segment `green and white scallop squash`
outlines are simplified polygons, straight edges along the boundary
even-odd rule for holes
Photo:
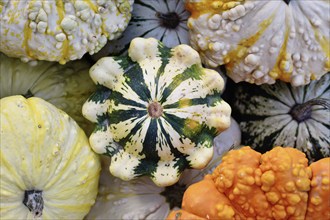
[[[330,156],[330,76],[329,72],[319,80],[313,81],[308,85],[304,86],[294,87],[289,84],[282,82],[278,82],[273,85],[252,86],[247,84],[241,84],[236,88],[235,103],[231,105],[233,108],[233,115],[239,122],[242,133],[242,144],[249,145],[262,153],[270,150],[269,146],[291,146],[304,152],[307,156],[310,162],[318,160],[322,158]]]
[[[211,159],[213,154],[213,140],[216,135],[230,126],[231,107],[220,97],[224,84],[222,77],[214,70],[203,68],[198,53],[189,46],[183,44],[169,49],[161,42],[153,38],[134,38],[130,45],[127,56],[109,57],[101,58],[90,70],[90,76],[98,87],[97,91],[83,104],[83,115],[88,119],[96,124],[96,128],[90,137],[91,146],[97,153],[111,156],[110,172],[115,176],[125,180],[130,180],[140,176],[148,176],[159,186],[169,186],[177,182],[183,170],[190,168],[200,169],[205,167]]]

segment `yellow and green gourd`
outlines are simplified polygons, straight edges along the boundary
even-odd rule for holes
[[[73,119],[69,117],[66,113],[40,98],[32,97],[27,99],[22,96],[11,96],[0,99],[1,125],[0,162],[0,198],[1,204],[0,215],[1,219],[46,219],[50,220],[59,219],[82,219],[87,214],[94,203],[98,190],[98,184],[101,167],[99,157],[91,149],[86,135]]]
[[[133,0],[81,0],[77,1],[71,0],[39,0],[17,1],[6,0],[0,2],[0,51],[11,57],[16,57],[20,58],[24,61],[37,60],[57,61],[62,64],[66,63],[67,61],[79,59],[86,53],[93,54],[97,52],[106,44],[107,40],[118,38],[127,26],[131,16]]]
[[[96,124],[96,128],[90,137],[90,143],[95,152],[111,156],[110,173],[124,180],[130,180],[143,175],[149,176],[158,186],[168,186],[177,182],[182,171],[187,168],[195,168],[200,169],[206,166],[213,156],[213,138],[222,131],[229,127],[231,110],[230,106],[220,97],[224,84],[222,77],[214,70],[203,68],[198,53],[187,45],[180,45],[171,49],[166,47],[159,41],[153,38],[136,38],[131,41],[127,56],[107,57],[100,59],[90,70],[90,76],[98,87],[97,91],[87,100],[83,107],[83,115],[88,119]]]

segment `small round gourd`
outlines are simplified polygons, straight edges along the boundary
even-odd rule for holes
[[[245,83],[241,83],[232,88],[236,90],[232,105],[235,119],[239,122],[242,133],[242,144],[247,145],[262,153],[268,151],[272,145],[283,146],[291,146],[304,152],[311,162],[330,156],[330,73],[326,73],[320,80],[312,82],[308,85],[297,87],[293,87],[286,83],[282,82],[278,82],[273,85],[268,85],[256,86]]]
[[[200,169],[206,166],[213,156],[213,138],[222,131],[229,127],[231,108],[220,96],[224,85],[222,77],[214,70],[203,68],[198,53],[187,45],[179,45],[171,49],[166,47],[159,41],[153,38],[134,38],[131,43],[128,52],[128,56],[110,57],[105,57],[99,60],[90,70],[90,76],[98,87],[97,91],[91,96],[83,106],[83,115],[97,125],[95,130],[90,137],[90,143],[95,152],[111,156],[110,173],[124,180],[129,180],[142,175],[150,176],[155,183],[160,186],[168,186],[177,182],[182,171],[187,168],[193,168]]]
[[[0,196],[1,204],[0,219],[34,219],[39,218],[51,220],[56,219],[82,219],[88,213],[96,198],[100,171],[100,157],[91,150],[88,139],[82,129],[66,113],[40,98],[32,97],[27,99],[22,96],[10,96],[0,99],[1,122],[0,167]]]
[[[16,58],[12,58],[0,53],[1,62],[0,63],[0,98],[15,95],[22,95],[27,98],[30,97],[39,97],[49,102],[64,111],[77,122],[82,129],[88,134],[92,133],[93,125],[83,117],[81,112],[82,106],[85,101],[95,89],[95,86],[93,82],[90,78],[88,72],[91,65],[85,60],[74,61],[61,65],[55,62],[38,61],[36,62],[25,63]]]
[[[130,20],[133,0],[96,0],[79,1],[69,0],[54,0],[36,1],[32,0],[22,1],[13,1],[2,1],[0,5],[0,11],[1,15],[0,20],[0,51],[11,57],[16,57],[20,58],[24,61],[35,60],[40,60],[57,61],[62,64],[66,63],[67,61],[79,59],[86,53],[93,54],[101,49],[106,43],[108,39],[114,39],[120,36]]]
[[[133,6],[132,17],[127,27],[121,36],[117,39],[109,41],[97,54],[93,55],[93,59],[97,60],[102,57],[112,55],[126,54],[132,39],[136,37],[142,37],[146,38],[153,37],[163,42],[166,47],[173,47],[182,44],[189,44],[189,35],[187,25],[187,20],[189,16],[189,12],[185,10],[184,1],[172,1],[162,0],[158,1],[142,0],[135,0]]]
[[[270,1],[258,0],[220,1],[208,0],[186,0],[186,8],[191,14],[187,24],[189,28],[192,47],[199,51],[204,64],[213,67],[225,64],[228,75],[236,82],[244,81],[257,84],[273,84],[277,80],[288,82],[295,86],[306,85],[312,80],[318,79],[330,70],[330,51],[329,47],[330,35],[329,29],[330,25],[330,1],[280,0]]]

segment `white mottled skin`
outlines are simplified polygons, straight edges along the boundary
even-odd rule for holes
[[[63,64],[71,60],[80,59],[86,52],[93,54],[97,52],[105,45],[107,41],[119,37],[126,27],[131,16],[133,0],[108,1],[96,0],[67,1],[57,0],[49,0],[45,1],[37,0],[30,0],[28,1],[0,1],[0,32],[1,36],[0,41],[0,51],[9,56],[21,58],[25,62],[32,60],[40,60],[57,61]]]
[[[204,64],[213,67],[226,64],[228,75],[236,82],[245,81],[257,84],[273,84],[278,79],[290,83],[294,86],[306,85],[312,80],[317,80],[330,69],[330,52],[329,48],[330,32],[330,2],[326,0],[292,0],[288,5],[283,1],[237,0],[233,1],[187,0],[192,14],[187,23],[190,33],[192,46],[199,51]],[[204,11],[199,11],[198,7],[203,8]]]

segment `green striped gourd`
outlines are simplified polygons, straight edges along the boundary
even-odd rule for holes
[[[308,160],[313,161],[330,156],[330,73],[328,73],[319,80],[311,82],[308,86],[293,87],[286,83],[278,82],[273,85],[252,86],[247,84],[241,84],[236,88],[235,103],[231,105],[235,112],[234,116],[239,122],[242,133],[242,144],[250,146],[263,153],[270,150],[269,146],[291,146],[300,150],[307,154]]]
[[[213,156],[213,138],[222,131],[229,127],[231,110],[230,106],[220,98],[224,83],[222,77],[214,70],[203,68],[200,59],[199,54],[188,45],[180,45],[171,49],[166,47],[159,41],[153,38],[134,38],[128,50],[128,56],[106,57],[99,60],[90,70],[90,76],[98,86],[97,90],[86,102],[83,106],[83,115],[91,121],[97,124],[95,130],[90,137],[91,147],[98,153],[111,156],[110,173],[124,180],[129,180],[142,175],[150,176],[155,183],[160,186],[168,186],[177,182],[182,171],[186,168],[193,168],[200,169],[205,167]]]

